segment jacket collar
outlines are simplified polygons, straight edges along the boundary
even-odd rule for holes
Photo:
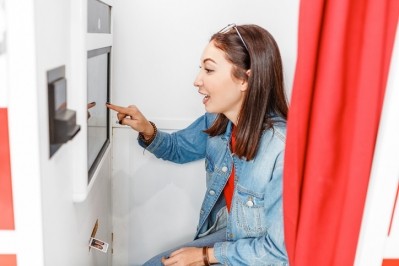
[[[230,140],[232,132],[233,124],[230,120],[227,125],[225,133],[222,135],[222,139],[228,141]]]

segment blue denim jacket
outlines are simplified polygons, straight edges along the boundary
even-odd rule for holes
[[[223,135],[212,137],[202,131],[211,126],[217,116],[207,113],[199,118],[188,127],[184,129],[171,134],[159,131],[153,141],[146,149],[151,152],[157,157],[178,163],[184,163],[205,158],[206,176],[206,184],[207,188],[202,205],[196,234],[196,238],[212,233],[222,228],[226,228],[226,242],[216,243],[214,247],[215,256],[222,265],[288,265],[288,261],[284,241],[283,213],[282,208],[282,183],[286,125],[284,120],[276,117],[273,129],[266,130],[263,134],[257,154],[253,160],[247,161],[231,153],[230,146],[230,140],[232,129],[231,122]],[[235,189],[230,213],[227,212],[223,193],[223,189],[231,173],[233,164],[235,168]],[[145,147],[144,143],[139,140],[140,145]]]

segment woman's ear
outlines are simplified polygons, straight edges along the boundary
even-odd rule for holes
[[[247,90],[248,82],[248,78],[249,78],[251,74],[251,70],[249,68],[246,72],[247,77],[244,81],[243,79],[241,86],[242,85],[241,91],[245,91]]]

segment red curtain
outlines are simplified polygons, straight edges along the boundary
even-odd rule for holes
[[[8,113],[6,108],[0,108],[0,230],[14,230],[14,213],[13,208],[12,185],[10,163],[9,139],[8,128]]]
[[[291,266],[327,265],[352,266],[354,261],[378,128],[392,49],[399,11],[399,0],[301,0],[298,39],[298,56],[288,121],[284,181],[284,214],[286,243]]]
[[[16,255],[12,254],[0,254],[0,265],[3,266],[16,266],[17,264],[17,260]]]

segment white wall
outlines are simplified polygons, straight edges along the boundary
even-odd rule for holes
[[[183,0],[158,1],[154,0],[117,0],[114,6],[114,76],[112,102],[119,105],[136,104],[150,120],[154,121],[162,130],[174,130],[184,127],[204,112],[202,97],[198,94],[193,82],[198,70],[200,56],[211,35],[230,23],[242,24],[247,23],[259,24],[269,30],[279,44],[283,59],[288,94],[290,94],[296,58],[298,6],[299,0],[264,1],[260,0],[187,1]],[[151,256],[176,245],[192,239],[197,223],[204,187],[203,161],[181,166],[158,160],[138,146],[135,139],[136,135],[131,129],[114,124],[113,137],[113,203],[115,243],[114,258],[114,265],[139,265]],[[112,120],[116,120],[114,113]]]
[[[6,72],[8,84],[6,84],[7,95],[10,147],[11,168],[13,192],[15,229],[6,238],[2,237],[2,242],[0,246],[2,253],[16,254],[19,265],[29,265],[29,263],[39,265],[43,264],[43,244],[41,210],[39,157],[38,142],[38,117],[36,97],[37,93],[36,86],[35,52],[34,23],[34,8],[33,1],[25,1],[23,5],[13,1],[5,0],[6,26],[7,31],[6,40],[7,59]],[[36,245],[32,247],[26,239],[35,239]]]
[[[7,101],[7,90],[8,86],[7,81],[7,77],[6,72],[7,74],[6,55],[6,21],[5,4],[5,0],[0,0],[0,107],[6,107]]]

